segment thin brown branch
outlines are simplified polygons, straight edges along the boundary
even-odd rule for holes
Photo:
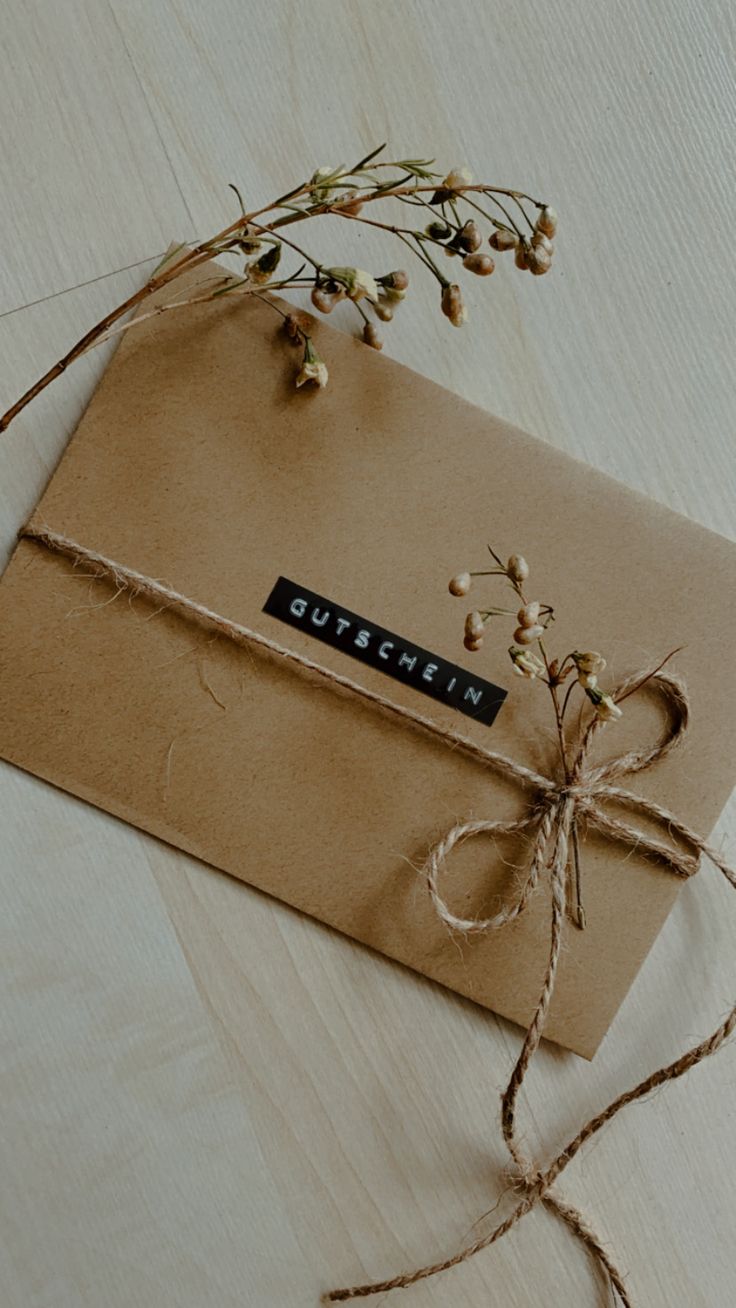
[[[267,205],[245,217],[241,216],[208,241],[199,244],[168,266],[162,268],[150,278],[146,284],[100,320],[81,337],[62,358],[58,361],[12,405],[0,418],[0,434],[4,432],[15,418],[53,381],[59,376],[78,358],[97,342],[110,327],[176,278],[213,259],[219,252],[219,244],[246,224],[271,209],[274,205]],[[302,193],[309,188],[305,186],[300,188],[297,194]]]
[[[229,279],[213,279],[219,287],[204,294],[177,301],[172,301],[158,305],[147,312],[138,314],[134,319],[113,326],[82,352],[86,353],[118,335],[123,333],[147,320],[172,310],[212,301],[226,294],[229,299],[251,296],[261,299],[268,303],[268,298],[255,286],[234,287],[226,292],[222,284]],[[285,282],[276,284],[267,289],[274,290],[304,289],[299,283]]]
[[[427,253],[415,242],[421,239],[420,234],[409,229],[396,227],[346,212],[333,200],[294,209],[268,223],[256,223],[261,216],[284,208],[306,196],[314,199],[312,182],[304,182],[279,198],[248,213],[244,212],[214,236],[159,265],[146,284],[98,321],[50,368],[0,416],[0,433],[4,432],[21,412],[77,359],[98,344],[128,327],[132,322],[120,328],[115,326],[156,293],[184,274],[195,270],[238,244],[238,233],[243,234],[250,224],[261,233],[279,234],[277,238],[308,260],[319,276],[321,265],[280,231],[284,226],[325,214],[354,218],[392,232],[411,247],[419,259],[443,282],[443,277]],[[413,196],[425,203],[422,197],[424,193],[437,191],[437,181],[421,184],[416,180],[408,185],[402,177],[401,184],[387,187],[376,185],[373,190],[361,191],[361,200],[364,205],[380,200]],[[477,183],[456,188],[456,195],[485,194],[492,198],[502,194],[518,203],[524,199],[541,209],[543,204],[525,193],[506,188]],[[174,302],[171,308],[199,301],[195,299]],[[143,314],[132,320],[137,323],[152,315]]]

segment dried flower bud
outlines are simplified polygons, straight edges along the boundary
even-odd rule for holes
[[[485,627],[482,615],[477,611],[472,611],[467,614],[465,622],[465,635],[474,640],[480,639],[484,636]]]
[[[549,270],[552,260],[552,256],[546,249],[541,246],[532,246],[527,253],[527,265],[532,274],[537,275],[543,275]]]
[[[533,679],[543,675],[545,671],[545,666],[543,662],[533,651],[516,648],[513,646],[508,649],[513,664],[514,672],[528,679]]]
[[[335,202],[334,207],[340,212],[353,216],[357,216],[363,207],[364,201],[361,197],[361,193],[355,190],[346,194]]]
[[[517,267],[522,270],[526,270],[529,266],[528,259],[528,255],[529,247],[525,241],[518,241],[515,250],[515,263]]]
[[[324,314],[329,314],[334,309],[335,305],[344,293],[332,292],[328,292],[323,286],[315,286],[312,290],[310,298],[313,305],[318,311]]]
[[[308,318],[297,311],[293,311],[287,314],[283,322],[283,328],[287,337],[294,343],[299,345],[310,324]]]
[[[515,233],[505,228],[501,228],[494,231],[489,238],[489,243],[492,248],[500,252],[516,248],[518,238]]]
[[[594,689],[597,685],[597,677],[595,674],[582,672],[578,676],[578,682],[585,690]]]
[[[373,306],[376,315],[382,322],[390,322],[394,316],[394,307],[385,296],[380,296],[378,300]]]
[[[262,249],[262,243],[254,226],[249,223],[242,230],[242,235],[238,245],[242,253],[248,256],[255,254]]]
[[[443,220],[434,220],[428,224],[425,230],[426,234],[433,240],[438,241],[446,241],[452,234],[452,230]]]
[[[247,265],[244,270],[247,281],[254,285],[266,285],[270,280],[270,274],[261,269],[258,262],[254,262]]]
[[[336,167],[324,166],[317,168],[310,179],[310,197],[313,203],[326,203],[330,198],[335,186],[328,183],[337,181],[345,172],[345,165],[342,164]]]
[[[538,216],[535,225],[535,229],[541,232],[552,239],[556,234],[558,222],[556,211],[550,206],[544,206]]]
[[[479,276],[487,276],[492,274],[495,268],[494,260],[489,255],[480,253],[474,253],[466,256],[463,261],[463,266],[468,270]]]
[[[518,620],[521,627],[529,628],[538,624],[540,609],[540,602],[534,601],[527,604],[520,609],[518,613]]]
[[[613,721],[622,717],[622,711],[610,694],[603,693],[596,687],[586,688],[586,693],[594,706],[596,716],[604,722]]]
[[[315,383],[317,387],[322,388],[326,386],[328,381],[328,373],[327,366],[314,349],[311,338],[307,336],[305,340],[305,350],[301,368],[296,378],[296,388],[300,387],[306,383]]]
[[[258,260],[247,265],[245,269],[247,280],[258,285],[268,283],[280,260],[282,248],[281,243],[270,246]]]
[[[366,322],[363,328],[363,341],[372,348],[380,351],[383,347],[383,342],[378,333],[374,323]]]
[[[467,310],[463,302],[460,287],[456,284],[448,284],[443,290],[441,304],[442,311],[454,326],[459,327],[467,320]]]
[[[520,555],[514,554],[507,560],[506,570],[508,577],[514,582],[518,584],[526,580],[529,575],[529,566],[525,559]]]
[[[325,269],[325,274],[339,285],[343,286],[349,298],[356,301],[365,297],[375,303],[378,298],[378,287],[372,275],[364,270],[351,267],[334,267]]]
[[[442,183],[442,187],[449,190],[455,190],[472,183],[472,174],[466,166],[456,166],[447,174]]]
[[[579,672],[597,674],[601,673],[606,668],[606,661],[604,657],[596,651],[574,651],[571,656],[576,667]]]
[[[554,244],[553,240],[540,231],[535,230],[531,239],[531,244],[533,248],[544,248],[551,256],[554,251]]]
[[[469,592],[471,585],[471,574],[468,572],[461,572],[452,577],[449,583],[449,591],[451,595],[458,597],[464,596]]]
[[[258,261],[258,266],[262,269],[270,274],[274,272],[279,264],[282,252],[282,245],[278,242],[268,248]]]
[[[398,269],[393,271],[378,279],[381,284],[396,290],[407,291],[409,284],[409,275],[402,269]]]
[[[436,204],[445,202],[452,197],[457,190],[469,184],[472,180],[472,175],[466,167],[455,167],[449,172],[431,198],[431,203]]]
[[[479,651],[483,643],[483,638],[474,639],[466,635],[463,642],[466,649],[472,652]]]
[[[398,305],[406,296],[407,290],[388,286],[382,289],[382,294],[386,302]]]
[[[518,644],[525,645],[529,645],[544,635],[544,629],[540,624],[529,627],[518,626],[514,633],[514,639]]]
[[[460,230],[457,238],[460,249],[470,253],[477,251],[480,247],[482,243],[482,235],[477,223],[471,218],[466,221]]]

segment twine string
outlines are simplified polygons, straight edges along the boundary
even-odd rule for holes
[[[697,871],[700,855],[707,857],[736,889],[736,871],[695,830],[659,804],[613,783],[623,776],[642,771],[683,744],[689,723],[689,703],[685,685],[675,674],[658,669],[635,673],[620,684],[613,696],[619,700],[646,680],[662,696],[670,720],[661,740],[650,747],[631,751],[591,767],[588,753],[603,724],[595,717],[582,734],[569,781],[558,782],[374,691],[245,626],[219,614],[160,581],[133,570],[44,525],[30,523],[19,534],[78,564],[86,564],[95,576],[207,626],[237,644],[263,648],[301,670],[351,694],[476,759],[533,793],[527,814],[513,821],[484,819],[457,823],[432,847],[422,870],[437,915],[449,929],[470,935],[497,930],[523,915],[545,872],[549,875],[551,906],[548,959],[539,998],[501,1102],[501,1128],[510,1155],[513,1179],[522,1196],[508,1217],[487,1234],[468,1243],[447,1259],[383,1280],[333,1290],[324,1296],[326,1302],[345,1301],[406,1287],[461,1264],[499,1240],[540,1202],[554,1212],[591,1254],[623,1308],[633,1308],[622,1275],[587,1220],[552,1187],[586,1142],[622,1109],[713,1055],[736,1029],[736,1005],[711,1035],[613,1100],[604,1110],[592,1117],[544,1168],[524,1155],[515,1132],[518,1097],[546,1026],[563,944],[570,842],[574,828],[583,823],[605,836],[664,863],[677,877],[688,878]],[[456,845],[480,835],[511,835],[523,833],[532,834],[529,870],[516,900],[489,918],[461,918],[453,912],[439,888],[450,856]],[[687,849],[645,832],[603,806],[606,801],[663,824]]]

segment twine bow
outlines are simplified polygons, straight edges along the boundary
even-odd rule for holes
[[[584,732],[568,779],[557,781],[502,755],[493,755],[494,770],[519,781],[536,795],[528,812],[517,820],[482,819],[457,823],[433,846],[422,869],[435,908],[442,921],[451,929],[468,934],[498,930],[523,914],[545,868],[553,869],[555,862],[566,869],[571,839],[582,824],[664,862],[676,875],[686,879],[697,871],[700,853],[706,848],[698,834],[659,804],[612,783],[620,777],[642,771],[677,748],[684,739],[689,719],[689,705],[685,687],[677,676],[660,670],[651,674],[639,672],[625,680],[613,694],[617,700],[632,692],[645,679],[661,693],[670,712],[671,723],[661,742],[649,749],[625,753],[597,766],[589,766],[588,759],[593,741],[603,724],[595,717]],[[532,850],[527,876],[515,901],[490,917],[469,919],[456,916],[440,891],[440,881],[453,848],[471,837],[490,835],[532,834]],[[699,853],[685,852],[607,812],[603,802],[610,801],[665,824],[668,830]]]
[[[522,1085],[543,1034],[553,994],[562,945],[567,898],[567,875],[570,841],[580,821],[605,835],[664,862],[677,875],[686,879],[697,872],[700,854],[708,857],[736,889],[736,873],[702,837],[663,806],[612,783],[618,778],[644,770],[682,744],[689,722],[689,704],[684,684],[676,675],[657,670],[629,676],[613,694],[618,701],[646,681],[663,696],[671,721],[660,743],[648,749],[628,752],[596,767],[587,764],[591,745],[602,724],[595,718],[584,732],[570,775],[560,783],[499,754],[487,759],[503,776],[515,778],[534,793],[533,805],[524,817],[509,822],[483,819],[456,824],[431,850],[423,870],[437,914],[448,927],[468,934],[498,930],[524,913],[545,869],[550,869],[551,915],[548,962],[539,999],[501,1103],[501,1130],[512,1160],[508,1175],[512,1187],[521,1196],[511,1214],[486,1235],[463,1247],[449,1258],[383,1281],[334,1290],[324,1297],[326,1302],[343,1301],[403,1288],[463,1263],[504,1236],[540,1202],[564,1222],[590,1253],[623,1308],[634,1308],[621,1272],[584,1215],[553,1188],[555,1181],[585,1143],[625,1106],[640,1099],[658,1086],[679,1077],[719,1049],[736,1028],[736,1005],[713,1033],[668,1066],[656,1070],[636,1086],[618,1096],[601,1112],[589,1120],[552,1161],[541,1167],[524,1154],[516,1135],[516,1107]],[[513,835],[532,831],[532,854],[526,879],[515,901],[491,917],[466,919],[454,914],[441,894],[438,881],[456,844],[480,834]],[[603,802],[610,801],[665,824],[669,832],[691,848],[683,851],[607,812]]]
[[[618,778],[644,770],[682,744],[687,728],[690,708],[684,683],[673,674],[657,669],[633,675],[618,687],[614,698],[621,699],[645,680],[663,696],[671,721],[660,743],[646,750],[632,751],[595,767],[587,765],[591,744],[603,724],[595,718],[584,732],[575,760],[564,781],[556,781],[489,749],[378,693],[210,609],[169,586],[105,556],[42,524],[29,523],[20,533],[114,585],[118,592],[139,595],[204,625],[240,645],[260,647],[302,671],[375,706],[531,789],[534,798],[528,814],[514,821],[480,820],[456,824],[430,851],[424,870],[435,909],[447,926],[470,934],[494,930],[521,916],[546,869],[550,869],[551,911],[548,963],[539,1000],[502,1099],[502,1131],[511,1156],[514,1186],[522,1195],[513,1212],[490,1233],[465,1246],[449,1258],[387,1280],[333,1290],[324,1297],[327,1302],[344,1301],[405,1287],[462,1263],[501,1238],[540,1201],[557,1214],[592,1254],[624,1308],[634,1308],[621,1274],[584,1216],[551,1187],[586,1141],[626,1105],[640,1099],[656,1087],[677,1078],[719,1049],[736,1027],[736,1005],[713,1033],[668,1066],[658,1069],[591,1119],[552,1161],[542,1168],[524,1156],[515,1135],[516,1101],[527,1070],[542,1037],[555,982],[561,949],[567,896],[567,869],[570,844],[580,823],[664,862],[677,876],[688,878],[697,870],[700,855],[706,855],[736,889],[736,873],[700,835],[662,806],[612,783]],[[440,894],[439,881],[451,852],[460,841],[482,834],[512,835],[531,831],[533,836],[529,872],[515,903],[486,920],[457,918]],[[690,849],[686,852],[643,831],[605,809],[606,800],[663,824]]]

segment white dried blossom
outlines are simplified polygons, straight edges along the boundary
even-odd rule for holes
[[[605,722],[614,721],[622,717],[622,710],[615,702],[611,695],[600,691],[597,687],[587,687],[586,693],[593,704],[596,715],[599,719]]]
[[[379,289],[375,279],[371,274],[364,270],[351,267],[333,267],[324,269],[325,276],[345,287],[348,297],[355,301],[366,298],[373,303],[377,303],[379,296]]]
[[[472,182],[472,174],[466,166],[457,166],[452,168],[440,185],[442,189],[451,190],[456,190],[468,185]]]
[[[320,389],[327,385],[329,376],[327,366],[314,349],[310,338],[308,336],[305,341],[305,352],[301,367],[296,379],[296,388],[300,387],[307,383],[313,383]]]
[[[297,388],[308,382],[315,382],[319,388],[323,388],[327,385],[329,373],[326,364],[322,360],[314,362],[307,362],[303,364],[296,378],[296,384]]]
[[[574,651],[571,656],[578,672],[593,674],[599,674],[606,668],[606,660],[598,651]]]
[[[512,661],[514,672],[527,679],[534,679],[544,674],[545,666],[543,662],[533,651],[526,649],[520,649],[513,646],[508,649]]]

